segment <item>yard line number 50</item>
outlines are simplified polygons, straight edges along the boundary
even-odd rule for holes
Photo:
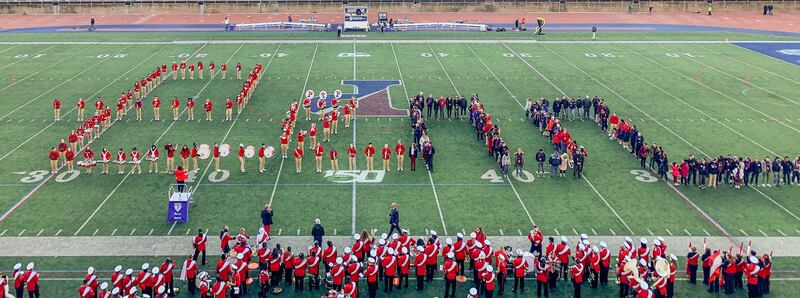
[[[479,178],[495,183],[501,183],[504,181],[503,177],[498,174],[495,170],[488,170]],[[527,183],[533,182],[535,178],[531,173],[526,170],[522,170],[520,175],[510,175],[518,181],[522,182]]]

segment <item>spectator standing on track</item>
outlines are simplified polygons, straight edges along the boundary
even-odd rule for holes
[[[397,203],[393,202],[392,204],[391,202],[391,209],[389,215],[388,214],[389,219],[390,229],[388,233],[386,234],[391,235],[395,231],[399,233],[402,232],[402,231],[399,225],[400,219],[400,217],[399,212],[397,208]]]
[[[713,15],[712,14],[712,6],[709,4],[707,8],[708,17],[709,16]]]
[[[592,29],[592,40],[596,40],[597,27],[595,26],[593,26]]]
[[[321,222],[319,218],[314,219],[315,224],[312,228],[311,233],[314,240],[317,245],[322,245],[322,238],[325,234],[324,228],[321,224]]]
[[[230,25],[230,21],[228,17],[226,16],[224,19],[223,24],[224,22],[224,31],[229,31]]]
[[[342,26],[341,25],[337,25],[337,37],[341,37],[342,30]]]
[[[94,17],[90,18],[90,24],[89,31],[95,31],[96,27],[95,29],[95,22],[96,22],[94,18],[92,18]]]

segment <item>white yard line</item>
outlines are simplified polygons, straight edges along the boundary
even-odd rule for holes
[[[524,106],[517,98],[497,76],[488,66],[482,59],[471,47],[468,43],[464,43],[467,47],[479,61],[494,78],[505,90],[511,97],[520,107],[524,108]],[[530,221],[532,225],[536,225],[528,209],[524,203],[512,182],[510,178],[506,177],[506,179],[511,187],[513,191]]]
[[[357,184],[355,180],[352,183],[352,197],[351,202],[352,206],[351,217],[351,234],[356,234],[356,229],[357,211],[356,213],[357,205]],[[353,80],[357,80],[356,75],[357,75],[356,62],[356,41],[354,38],[352,42],[353,46]],[[354,119],[352,125],[353,130],[352,137],[352,143],[355,148],[357,148],[357,120]]]
[[[785,123],[762,111],[751,106],[724,93],[723,93],[704,83],[687,76],[680,72],[672,68],[650,58],[640,54],[627,48],[624,49],[631,52],[637,55],[674,73],[686,79],[702,86],[709,90],[729,99],[755,112],[760,114],[764,117],[777,122],[782,125],[800,134],[800,129],[796,128]]]
[[[732,41],[720,40],[640,40],[618,41],[541,41],[530,39],[489,40],[483,39],[439,40],[431,40],[419,39],[415,40],[368,39],[364,40],[355,40],[359,44],[388,44],[392,43],[405,44],[425,44],[429,43],[446,44],[461,44],[467,42],[474,44],[596,44],[730,44]],[[351,44],[352,40],[331,40],[327,39],[319,40],[310,39],[306,40],[268,40],[188,40],[125,42],[119,41],[104,42],[84,41],[64,41],[60,42],[48,41],[24,41],[0,42],[0,45],[112,45],[184,44],[280,44]],[[768,44],[781,43],[796,44],[800,42],[795,40],[737,40],[736,43],[755,43]]]
[[[108,57],[102,59],[98,62],[88,67],[86,67],[80,72],[76,74],[68,79],[63,81],[59,84],[55,86],[38,96],[20,105],[16,108],[10,111],[4,115],[0,117],[0,120],[6,119],[10,115],[34,102],[65,84],[68,83],[77,77],[91,70],[95,67],[105,62],[110,59],[115,55],[129,48],[131,46],[126,46]],[[76,54],[74,54],[67,57],[70,58]],[[89,48],[83,49],[85,50]]]
[[[208,163],[191,192],[191,197],[195,193],[200,186],[208,171],[213,163],[213,161]],[[234,118],[232,122],[219,144],[224,144],[225,142],[241,115],[241,113],[237,113],[236,117]],[[269,60],[265,67],[263,67],[264,74],[270,67],[271,62],[273,61],[281,45],[279,44],[271,55]],[[169,230],[168,234],[170,234],[176,225],[177,221],[172,223],[173,224]],[[259,80],[264,77],[262,73],[262,76],[259,76]],[[254,94],[255,89],[251,90]]]
[[[678,97],[668,91],[661,88],[653,84],[648,80],[644,79],[627,68],[620,65],[610,59],[603,57],[603,59],[619,68],[624,70],[635,77],[678,101],[691,108],[715,122],[721,125],[729,130],[759,147],[769,152],[773,155],[777,156],[781,155],[753,140],[736,130],[728,126],[715,118]],[[799,217],[779,203],[750,184],[749,187],[753,189],[777,206],[799,221],[800,221],[800,217]],[[713,158],[706,153],[700,151],[705,157]],[[602,55],[598,55],[598,57],[602,57]]]
[[[800,84],[800,81],[787,77],[771,71],[767,69],[751,64],[743,60],[736,58],[731,55],[727,55],[723,53],[718,52],[706,47],[699,45],[694,45],[696,46],[713,53],[724,57],[758,70],[765,72],[796,84]],[[786,62],[786,61],[772,57],[773,56],[766,55],[746,49],[741,49],[748,52],[760,54],[764,57],[768,57],[782,62]],[[796,67],[796,65],[792,64],[793,67]]]
[[[53,44],[53,45],[37,52],[27,57],[18,59],[17,61],[10,63],[2,67],[0,67],[0,70],[2,70],[21,62],[26,61],[32,59],[29,57],[33,57],[52,48],[56,46],[56,44]]]
[[[61,63],[91,48],[94,46],[89,46],[66,57],[56,62],[51,64],[46,67],[41,68],[35,72],[21,79],[13,81],[13,82],[0,90],[0,92],[4,91],[9,88],[32,77]],[[6,117],[4,116],[0,117],[0,121],[1,120]]]
[[[152,54],[147,58],[142,60],[142,61],[114,80],[88,97],[86,98],[91,98],[95,96],[116,82],[124,77],[129,73],[154,56],[163,49],[167,47],[166,45],[160,49]],[[15,147],[15,148],[0,157],[0,162],[6,158],[12,154],[42,133],[58,122],[52,121],[52,122]],[[47,94],[68,81],[73,79],[74,77],[49,90],[38,97],[25,104],[26,105],[42,96]],[[65,119],[72,111],[76,109],[73,105],[73,108],[69,110],[62,115]],[[83,71],[82,73],[90,69],[91,67]],[[22,107],[19,107],[13,111],[15,111]],[[12,113],[8,113],[6,116],[10,115]],[[97,65],[96,63],[92,68]],[[102,63],[103,61],[99,62]]]
[[[432,174],[428,171],[429,180],[437,207],[438,213],[439,213],[442,226],[444,233],[447,234],[447,230],[440,203],[438,198],[438,194],[436,190],[434,180],[433,182]],[[390,44],[395,62],[396,64],[406,99],[409,99],[410,97],[404,82],[402,73],[396,53],[393,44]]]
[[[617,218],[628,231],[634,234],[633,230],[630,227],[622,218],[619,214],[610,204],[606,199],[594,186],[591,182],[586,176],[586,173],[580,176],[590,187],[594,191],[597,196],[610,210]],[[508,46],[504,44],[505,47],[510,51],[531,69],[540,77],[560,93],[565,96],[569,97],[567,94],[549,79],[542,74],[539,70],[534,67],[527,61],[517,54],[513,49]],[[495,77],[500,83],[500,80],[495,76]],[[485,63],[484,65],[488,69]],[[492,72],[493,76],[495,74]],[[506,88],[507,92],[509,90]],[[522,104],[518,102],[518,104]]]
[[[749,84],[751,86],[761,90],[792,103],[792,104],[800,106],[800,102],[798,102],[780,94],[760,86],[752,82],[744,80],[743,79],[733,75],[726,71],[720,69],[716,67],[700,61],[692,57],[686,57],[686,58],[696,63],[711,69],[717,72],[729,77],[737,80],[743,83]],[[657,45],[662,48],[669,51],[670,49],[660,45]]]
[[[14,45],[12,46],[2,50],[0,50],[0,53],[3,53],[12,49],[19,47],[21,45]]]
[[[545,45],[541,45],[549,51],[554,54],[567,63],[601,86],[625,101],[630,105],[657,123],[665,129],[693,148],[707,156],[704,152],[673,131],[662,123],[639,108],[627,99],[588,73],[587,72]],[[703,210],[687,196],[672,184],[667,182],[665,183],[677,194],[682,198],[708,221],[727,237],[732,240],[732,235],[726,231],[720,224]]]
[[[461,95],[450,76],[449,75],[439,58],[438,54],[433,48],[431,44],[429,43],[428,45],[433,55],[448,79],[453,88],[456,92],[459,97],[461,96]]]
[[[104,205],[113,195],[120,186],[124,184],[127,179],[134,172],[129,171],[118,184],[92,213],[74,234],[77,235],[89,222]],[[154,142],[151,142],[154,144],[159,142],[167,133],[178,121],[173,120],[170,124]],[[193,98],[198,98],[207,87],[214,81],[214,77],[210,77],[208,81],[198,92]],[[244,45],[242,43],[226,61],[226,64],[235,57],[235,56]],[[185,60],[190,59],[201,50],[204,46],[195,51],[192,55]],[[178,116],[185,114],[186,109],[185,107]],[[215,73],[215,77],[218,73]]]
[[[313,66],[316,56],[319,45],[317,44],[315,47],[307,74],[302,88],[299,96],[304,96]],[[281,176],[283,166],[286,159],[281,157],[281,161],[278,172],[276,176],[272,191],[268,205],[271,205],[274,199],[277,187],[278,187],[279,183],[278,183]]]
[[[0,218],[0,223],[4,220],[25,202],[34,194],[51,180],[56,175],[49,175],[46,179],[37,184],[34,188],[18,201],[5,213]],[[152,54],[148,58],[144,59],[138,64],[130,69],[119,77],[90,96],[90,98],[98,94],[115,82],[122,78],[129,73],[134,70],[140,65],[154,56],[169,45],[166,45]],[[53,122],[38,132],[12,151],[19,149],[23,145],[55,124],[57,122]],[[58,170],[60,171],[64,166],[63,164]],[[117,122],[115,119],[111,125]],[[107,130],[99,132],[102,134]],[[1,161],[5,156],[0,159]],[[68,111],[65,115],[69,113]],[[202,48],[202,46],[198,51]]]

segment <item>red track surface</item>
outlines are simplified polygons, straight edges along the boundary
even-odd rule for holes
[[[664,24],[706,26],[766,30],[800,33],[800,13],[783,13],[771,16],[764,16],[759,13],[716,13],[712,16],[692,13],[657,13],[653,15],[617,13],[541,13],[537,12],[521,13],[488,13],[467,12],[463,13],[391,13],[390,16],[396,19],[406,17],[411,21],[418,22],[436,21],[443,22],[452,22],[460,20],[473,23],[513,23],[514,19],[526,17],[529,23],[535,23],[536,17],[544,17],[548,23],[600,24],[615,23],[644,24]],[[224,17],[228,16],[232,23],[240,23],[286,21],[289,14],[188,14],[110,14],[102,15],[68,14],[54,16],[49,14],[37,15],[0,15],[0,28],[11,29],[53,26],[87,26],[90,17],[95,17],[98,25],[109,24],[222,24]],[[314,15],[318,23],[340,23],[343,15],[336,13],[321,13],[319,14],[291,14],[294,21],[310,20]]]

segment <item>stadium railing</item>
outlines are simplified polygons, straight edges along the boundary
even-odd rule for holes
[[[323,30],[326,25],[322,24],[311,23],[293,22],[265,22],[263,23],[257,23],[235,24],[235,29],[236,31],[265,29],[298,29],[319,30]]]

